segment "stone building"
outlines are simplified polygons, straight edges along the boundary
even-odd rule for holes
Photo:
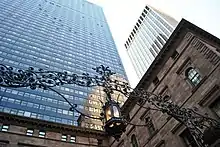
[[[220,118],[220,65],[220,40],[207,32],[183,19],[179,24],[158,55],[139,83],[136,88],[143,88],[150,92],[168,97],[176,104],[182,107],[189,108],[196,107],[200,113],[204,114],[205,112],[209,114],[209,116],[218,119]],[[147,125],[143,127],[128,125],[125,132],[118,142],[112,138],[109,141],[109,146],[114,147],[178,147],[197,147],[196,142],[185,127],[175,120],[162,112],[148,109],[150,104],[142,101],[137,101],[137,99],[130,97],[125,103],[122,108],[124,114],[128,116],[131,123],[141,125]],[[215,147],[220,146],[220,143]]]
[[[0,135],[0,147],[96,147],[94,146],[108,147],[108,141],[105,132],[97,130],[86,128],[78,127],[70,125],[62,124],[31,118],[5,113],[0,112],[0,124],[1,128]]]

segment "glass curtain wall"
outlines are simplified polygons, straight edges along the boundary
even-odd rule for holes
[[[0,63],[10,66],[15,67],[15,70],[20,69],[26,69],[31,66],[31,67],[57,71],[81,74],[86,72],[92,75],[96,73],[92,68],[102,64],[108,66],[118,74],[123,80],[127,80],[127,78],[110,31],[101,7],[83,0],[1,0],[0,7]],[[0,87],[0,111],[17,115],[72,125],[77,125],[77,120],[79,116],[78,112],[69,111],[69,106],[67,102],[54,92],[42,89],[32,90],[28,88],[8,89]],[[75,85],[66,85],[53,88],[61,93],[72,103],[77,104],[77,108],[81,111],[95,117],[100,115],[102,105],[99,100],[104,101],[105,97],[104,93],[101,88],[92,88],[82,87]],[[96,120],[86,124],[86,127],[102,130],[102,123]],[[118,101],[123,102],[123,97]]]

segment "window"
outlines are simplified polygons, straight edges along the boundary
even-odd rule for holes
[[[165,140],[163,140],[159,141],[159,143],[154,147],[165,147]]]
[[[159,82],[159,80],[157,76],[153,81],[154,85],[157,85]]]
[[[26,134],[26,135],[30,136],[34,136],[33,135],[34,130],[32,129],[27,129]]]
[[[145,119],[145,123],[146,122],[149,134],[151,137],[155,132],[156,130],[152,121],[150,117],[146,117]]]
[[[19,110],[17,114],[18,115],[23,116],[24,115],[24,111],[20,110]]]
[[[35,113],[31,113],[31,116],[29,117],[33,118],[37,118],[37,114]]]
[[[220,97],[215,101],[214,102],[211,106],[211,110],[220,118]]]
[[[39,131],[39,135],[37,136],[44,138],[46,134],[46,132],[44,131]]]
[[[175,50],[173,54],[172,53],[171,57],[174,61],[179,55],[179,53]]]
[[[5,125],[3,124],[1,128],[1,131],[6,132],[8,131],[9,127],[9,125]]]
[[[193,86],[197,86],[200,82],[201,81],[201,77],[200,74],[193,68],[191,67],[187,69],[186,72],[186,76],[190,82]]]
[[[29,117],[30,117],[31,113],[32,112],[25,111],[24,114],[24,116]]]
[[[70,142],[76,142],[76,136],[71,136],[70,138]]]
[[[187,129],[182,132],[184,133],[181,133],[180,137],[181,137],[186,147],[198,147],[197,143],[196,142],[188,129]]]
[[[61,139],[61,141],[67,141],[67,135],[62,134]]]
[[[131,138],[131,141],[132,147],[138,147],[138,145],[137,140],[135,135],[133,134]]]

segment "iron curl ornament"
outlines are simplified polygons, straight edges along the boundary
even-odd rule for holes
[[[93,69],[99,74],[95,76],[91,76],[87,73],[83,73],[82,75],[73,74],[70,74],[66,72],[48,71],[42,69],[38,69],[36,70],[32,67],[27,68],[29,69],[23,70],[20,69],[14,72],[13,67],[8,67],[2,64],[0,64],[0,86],[5,87],[19,88],[20,87],[29,87],[32,89],[41,88],[45,88],[58,86],[66,84],[74,84],[85,87],[102,86],[107,82],[110,81],[110,76],[114,74],[109,68],[110,67],[105,67],[102,65]]]
[[[70,106],[70,110],[75,110],[82,115],[90,118],[104,120],[103,114],[98,118],[92,117],[77,110],[77,105],[71,103],[61,94],[53,89],[53,87],[62,85],[67,84],[74,84],[85,87],[92,87],[99,86],[103,87],[105,92],[107,96],[106,99],[109,105],[118,105],[111,99],[111,95],[116,91],[122,94],[128,98],[134,98],[141,99],[148,103],[153,107],[149,109],[156,110],[166,114],[175,119],[187,127],[194,138],[199,147],[207,147],[214,142],[209,140],[215,140],[219,139],[220,133],[220,122],[217,120],[210,117],[206,114],[202,114],[198,113],[198,110],[189,108],[183,108],[177,105],[168,98],[160,96],[142,89],[135,89],[131,88],[127,82],[117,80],[111,77],[116,74],[107,67],[100,65],[99,67],[93,68],[97,74],[95,75],[91,75],[87,73],[82,73],[81,75],[64,72],[51,71],[40,69],[35,69],[31,67],[25,70],[20,69],[16,71],[11,67],[1,64],[0,65],[0,86],[8,88],[15,88],[28,87],[32,89],[41,88],[54,91],[68,102]],[[124,116],[120,116],[120,121],[121,119],[123,125],[128,124],[139,126],[146,126],[144,125],[133,124],[127,120],[126,120]],[[118,139],[125,130],[125,128],[122,128],[122,130],[115,135],[111,130],[111,135]],[[217,136],[217,139],[214,139],[214,136]],[[104,109],[107,106],[103,106]],[[118,123],[119,119],[116,119]]]

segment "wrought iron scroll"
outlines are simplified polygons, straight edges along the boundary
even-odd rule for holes
[[[112,90],[118,91],[122,93],[126,96],[144,100],[145,102],[150,104],[151,107],[153,106],[153,108],[148,108],[149,109],[153,110],[160,111],[167,114],[181,123],[187,127],[192,135],[199,146],[200,147],[205,147],[209,146],[204,143],[204,133],[203,135],[204,130],[211,128],[216,128],[220,129],[220,122],[217,120],[210,117],[206,114],[203,115],[199,113],[197,108],[190,109],[192,108],[184,108],[178,105],[173,102],[167,97],[162,97],[164,96],[154,94],[143,89],[133,89],[126,84],[119,81],[115,81],[117,82],[111,83]],[[135,125],[135,124],[128,122],[128,124]],[[144,125],[136,125],[137,126],[146,126]]]
[[[110,81],[110,76],[114,74],[110,69],[109,71],[109,67],[105,67],[102,65],[98,67],[92,69],[99,73],[95,76],[91,76],[87,73],[83,73],[82,75],[72,74],[66,72],[48,71],[41,69],[37,69],[37,70],[32,67],[31,67],[26,70],[22,70],[20,69],[16,71],[11,67],[1,64],[0,65],[0,87],[13,88],[30,87],[31,89],[42,88],[46,90],[50,90],[54,92],[63,98],[70,106],[70,110],[72,111],[74,110],[84,116],[94,119],[104,119],[101,117],[93,117],[82,112],[77,109],[77,105],[75,104],[70,103],[63,95],[54,89],[53,88],[53,87],[62,85],[67,84],[74,84],[85,87],[90,87],[99,86],[106,87],[106,81]]]
[[[156,108],[154,109],[167,114],[183,124],[188,128],[197,141],[198,144],[202,147],[206,147],[203,141],[203,133],[204,129],[213,126],[218,126],[220,129],[220,123],[216,120],[205,115],[200,114],[194,110],[189,108],[183,108],[177,105],[173,102],[168,99],[161,96],[147,91],[143,89],[132,89],[127,82],[123,82],[110,77],[115,74],[109,68],[102,65],[93,69],[98,73],[95,75],[91,75],[87,73],[83,73],[82,75],[73,74],[66,72],[48,71],[41,69],[36,70],[31,67],[26,70],[19,70],[15,71],[12,67],[10,67],[0,64],[0,87],[10,87],[14,88],[25,87],[29,87],[32,89],[40,88],[53,90],[52,87],[58,86],[66,84],[75,84],[81,86],[87,87],[100,86],[104,88],[107,95],[115,92],[113,91],[117,91],[128,97],[132,97],[144,100]],[[73,105],[66,99],[61,95],[66,101],[70,104],[71,108],[76,110],[83,115],[91,118],[89,115],[84,114],[76,109],[75,105]],[[94,119],[102,119],[100,118],[92,118]]]
[[[67,72],[48,71],[41,69],[36,70],[32,67],[31,67],[26,70],[20,70],[22,69],[16,70],[18,71],[13,70],[13,67],[9,67],[2,64],[0,64],[0,86],[5,87],[11,87],[15,88],[24,87],[30,87],[31,89],[42,88],[53,87],[62,85],[67,84],[75,84],[81,86],[87,87],[100,86],[104,86],[106,82],[110,80],[110,76],[114,74],[110,69],[109,71],[109,67],[105,67],[102,65],[99,67],[94,68],[94,69],[98,74],[94,76],[90,76],[90,74],[86,73],[81,74],[83,75],[71,74]]]

